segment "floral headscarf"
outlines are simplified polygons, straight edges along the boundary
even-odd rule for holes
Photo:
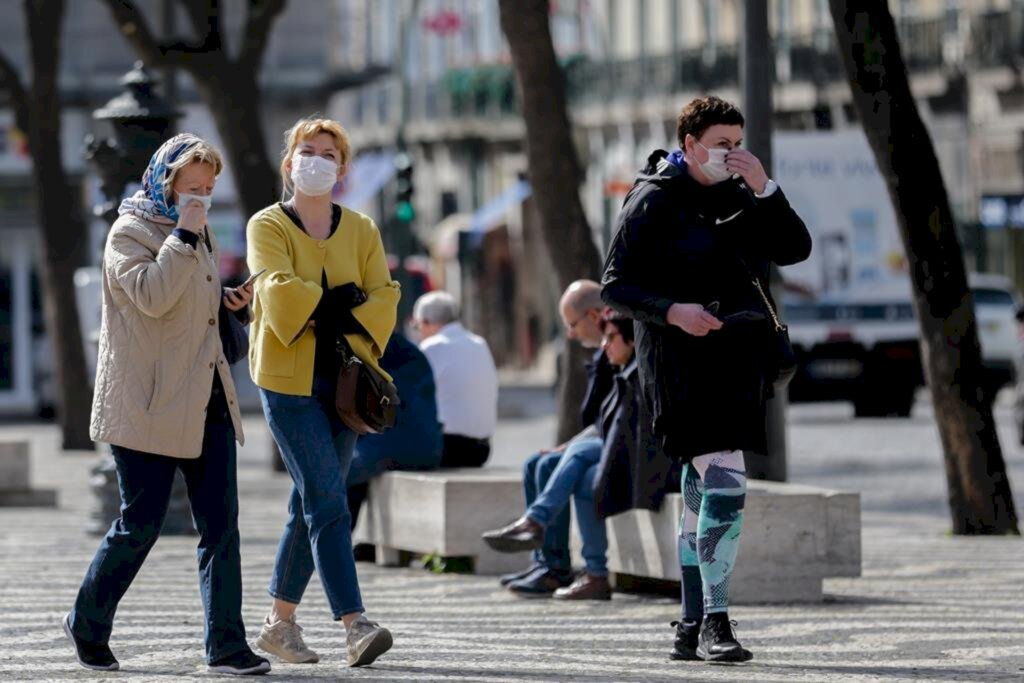
[[[175,136],[164,142],[152,157],[142,179],[142,189],[130,197],[123,200],[118,211],[119,215],[129,214],[138,216],[150,221],[165,224],[176,224],[179,218],[176,206],[169,203],[171,197],[165,193],[165,184],[168,174],[168,166],[180,157],[185,151],[202,142],[197,136],[187,133],[183,133]]]

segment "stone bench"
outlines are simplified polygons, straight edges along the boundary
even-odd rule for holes
[[[31,485],[31,476],[30,445],[28,441],[0,441],[0,507],[55,507],[57,502],[57,491],[50,489],[33,489]]]
[[[378,565],[398,565],[402,551],[451,557],[471,557],[477,574],[496,574],[521,569],[529,562],[525,553],[505,554],[492,551],[479,536],[485,531],[503,526],[522,515],[524,506],[520,471],[508,469],[486,468],[420,472],[390,472],[374,480],[355,537],[357,541],[375,545]],[[861,575],[860,495],[799,485],[754,481],[749,484],[739,558],[731,586],[732,598],[736,603],[820,601],[823,578]],[[677,528],[682,502],[680,494],[669,494],[658,512],[634,510],[609,519],[609,567],[612,573],[678,582],[680,575],[676,546]],[[573,552],[577,566],[582,566],[579,555],[580,540],[573,524]]]
[[[355,536],[356,541],[370,543],[376,547],[377,564],[392,565],[399,562],[399,550],[423,554],[436,553],[444,557],[473,557],[475,573],[496,574],[517,570],[524,565],[523,555],[498,553],[490,549],[480,537],[484,531],[503,526],[522,515],[524,506],[520,470],[487,467],[426,472],[389,472],[371,481],[368,497]]]

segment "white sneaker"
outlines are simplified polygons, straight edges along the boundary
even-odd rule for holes
[[[297,664],[308,663],[317,663],[320,659],[318,654],[307,647],[301,634],[303,628],[296,623],[294,613],[289,619],[270,624],[270,616],[266,617],[259,636],[256,641],[257,647],[266,652],[272,654],[289,663]]]
[[[360,615],[348,629],[347,638],[347,662],[350,667],[366,666],[372,663],[391,648],[393,644],[392,634],[386,629],[367,619],[364,615]]]

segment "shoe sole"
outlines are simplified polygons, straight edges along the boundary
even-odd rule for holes
[[[357,667],[366,666],[373,663],[379,657],[387,652],[393,646],[393,639],[391,634],[387,629],[382,629],[370,637],[369,641],[355,659],[348,661],[348,667]]]
[[[66,614],[62,620],[62,626],[65,634],[71,643],[75,651],[75,657],[77,662],[83,667],[90,670],[101,671],[115,671],[119,670],[119,663],[115,662],[114,664],[107,666],[103,666],[91,665],[84,662],[79,658],[77,645],[68,621],[69,614]]]
[[[509,588],[509,593],[519,598],[528,599],[549,599],[553,597],[553,592],[522,592],[510,589]]]
[[[256,644],[259,649],[275,656],[288,663],[295,664],[311,664],[318,663],[320,659],[316,653],[299,658],[296,657],[283,648],[280,648],[274,644],[266,641],[261,634],[256,640]]]
[[[525,540],[496,537],[482,537],[490,548],[498,552],[507,553],[513,553],[530,551],[540,549],[543,544],[543,540]]]
[[[676,661],[702,661],[702,657],[697,654],[696,650],[687,648],[683,650],[676,648],[669,655],[670,659]]]
[[[553,599],[565,601],[609,601],[613,598],[611,594],[595,596],[588,596],[584,597],[560,595],[556,592],[552,595]]]
[[[731,650],[727,652],[716,655],[710,655],[704,650],[702,646],[697,646],[696,655],[701,659],[708,662],[723,663],[740,663],[749,661],[753,659],[752,653],[748,650],[741,648],[738,650]]]
[[[208,671],[215,673],[219,673],[235,675],[261,675],[267,673],[271,670],[271,666],[269,662],[264,662],[259,665],[245,669],[241,669],[229,666],[208,666]]]

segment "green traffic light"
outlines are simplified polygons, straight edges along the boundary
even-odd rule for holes
[[[396,215],[399,220],[405,222],[411,222],[415,217],[415,210],[412,204],[406,200],[398,203],[396,210]]]

